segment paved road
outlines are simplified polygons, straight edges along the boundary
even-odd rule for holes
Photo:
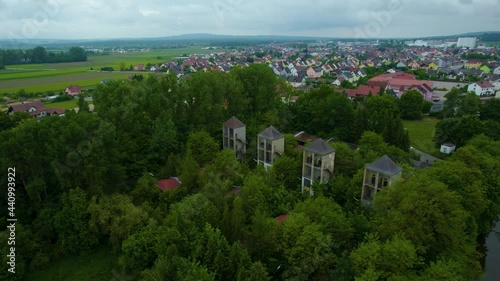
[[[412,149],[417,153],[421,155],[420,160],[422,162],[429,164],[433,164],[434,162],[441,161],[441,159],[435,157],[429,154],[415,148]]]

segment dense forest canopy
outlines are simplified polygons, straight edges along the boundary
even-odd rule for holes
[[[46,268],[51,261],[73,254],[88,254],[101,245],[110,245],[122,268],[136,280],[437,280],[476,280],[482,271],[477,250],[477,238],[487,233],[500,210],[500,142],[481,134],[468,135],[454,155],[426,169],[412,168],[407,133],[402,126],[401,115],[410,113],[390,95],[383,94],[352,102],[344,95],[325,87],[306,93],[292,89],[265,65],[253,64],[246,68],[238,68],[228,73],[217,72],[197,73],[180,82],[174,74],[150,75],[142,81],[112,82],[98,86],[94,96],[95,114],[82,109],[79,113],[69,112],[63,117],[49,117],[38,121],[23,113],[0,116],[0,165],[3,171],[16,166],[17,259],[15,276],[7,271],[7,257],[3,254],[0,275],[1,280],[23,280],[24,274]],[[303,131],[333,140],[330,144],[336,150],[334,177],[328,184],[314,185],[314,197],[300,192],[302,153],[295,148],[294,137],[290,132]],[[359,201],[365,165],[387,154],[404,168],[401,179],[377,195],[371,208],[363,207]],[[268,171],[255,163],[257,142],[256,135],[271,124],[285,134],[285,150]],[[222,124],[234,114],[247,125],[247,157],[240,163],[232,150],[221,150]],[[174,190],[161,191],[156,184],[156,180],[181,175],[182,185]],[[496,102],[481,107],[481,122],[497,122]],[[296,103],[282,103],[280,95],[301,95]],[[6,226],[6,207],[0,210],[2,231]],[[347,143],[357,143],[358,149],[352,150]],[[3,230],[0,234],[3,240],[9,233]],[[7,186],[6,178],[1,177],[1,185]],[[460,116],[469,116],[465,107]],[[1,206],[7,200],[3,192]],[[5,242],[1,251],[7,251]]]
[[[87,61],[87,55],[84,49],[77,47],[72,47],[66,52],[62,51],[56,52],[51,51],[47,51],[44,47],[38,46],[33,49],[0,49],[0,69],[3,65],[26,64],[53,63],[70,62],[78,62]]]

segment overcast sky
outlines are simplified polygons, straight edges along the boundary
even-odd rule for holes
[[[480,31],[500,31],[500,0],[305,0],[184,0],[180,1],[160,0],[0,0],[0,38],[58,38],[75,39],[153,37],[198,33],[206,33],[236,35],[295,35],[337,37],[414,37],[457,34]]]

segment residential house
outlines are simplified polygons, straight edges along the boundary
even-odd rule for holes
[[[479,82],[473,83],[468,86],[468,91],[471,92],[475,92],[477,96],[487,96],[492,95],[495,93],[494,90],[494,86],[491,82],[487,81],[482,81],[484,82]]]
[[[60,108],[56,108],[46,109],[44,105],[38,100],[30,102],[23,103],[10,105],[8,109],[8,114],[15,112],[25,112],[29,114],[35,118],[41,118],[52,115],[56,115],[63,116],[65,111],[65,109]]]
[[[380,86],[375,86],[361,85],[356,89],[347,89],[343,91],[348,95],[349,98],[353,99],[356,97],[366,97],[370,95],[377,95],[380,91],[384,89],[384,88]]]
[[[322,76],[323,75],[323,71],[321,67],[317,67],[309,66],[306,71],[308,77],[313,78],[318,78]]]
[[[158,70],[158,67],[156,66],[151,66],[149,70],[149,71],[154,72]]]
[[[435,70],[439,69],[439,65],[433,62],[431,62],[428,64],[428,68],[426,69],[430,69]]]
[[[246,151],[246,127],[244,123],[243,123],[234,116],[233,116],[223,124],[222,128],[223,134],[223,149],[231,149],[235,152],[238,159],[242,161]]]
[[[465,65],[465,68],[468,69],[479,69],[481,66],[483,62],[479,60],[468,60]]]
[[[156,185],[163,191],[169,190],[173,190],[181,186],[182,184],[182,183],[178,177],[171,177],[167,179],[162,179],[156,182]]]
[[[66,87],[65,92],[67,95],[75,97],[75,96],[79,95],[82,91],[82,89],[77,85],[73,85]]]
[[[456,148],[456,145],[451,143],[443,143],[440,148],[440,152],[446,154],[450,154],[454,152]]]
[[[277,157],[281,156],[284,152],[284,135],[282,134],[272,126],[270,126],[260,133],[258,134],[257,141],[257,146],[258,150],[257,157],[257,161],[259,164],[263,164],[266,169],[270,168]]]
[[[400,61],[396,66],[398,68],[405,68],[408,66],[406,64]]]
[[[401,176],[402,172],[402,168],[398,165],[386,155],[370,164],[365,167],[363,182],[361,199],[364,204],[369,204],[375,198],[376,194],[384,188],[390,185]]]
[[[302,75],[298,76],[292,76],[288,77],[287,81],[295,88],[300,87],[305,85],[306,81],[305,77]]]
[[[334,172],[335,150],[330,145],[320,138],[316,140],[311,144],[304,148],[303,154],[302,177],[302,192],[309,192],[312,197],[313,191],[312,187],[313,183],[320,184],[327,183],[333,178]]]
[[[500,66],[499,66],[497,67],[493,70],[494,75],[495,74],[499,74],[500,76]]]
[[[413,75],[399,71],[395,73],[388,73],[384,74],[371,78],[368,82],[368,86],[381,86],[394,91],[399,98],[405,92],[413,88],[416,88],[422,92],[426,101],[432,101],[432,88],[435,82],[426,80],[417,80],[414,75]]]
[[[137,64],[139,65],[135,65],[134,68],[135,71],[144,71],[145,69],[145,68],[143,64]]]

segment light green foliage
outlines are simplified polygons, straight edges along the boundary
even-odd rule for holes
[[[330,235],[322,232],[322,227],[320,224],[311,222],[307,215],[303,213],[291,214],[283,224],[280,229],[281,240],[278,246],[281,251],[286,262],[284,277],[289,280],[304,280],[309,278],[314,272],[335,261],[335,256],[332,252],[332,239]]]
[[[102,196],[99,201],[94,197],[92,199],[88,208],[91,216],[89,223],[89,228],[99,233],[103,236],[108,236],[112,244],[115,251],[120,251],[122,241],[145,226],[149,217],[146,212],[133,204],[131,198],[125,195],[116,194],[111,196]]]
[[[304,214],[309,218],[312,223],[317,223],[321,228],[321,232],[331,235],[334,250],[339,254],[345,249],[349,247],[350,238],[353,236],[353,230],[341,207],[333,200],[323,197],[319,197],[317,198],[311,198],[297,204],[293,210],[293,214],[302,213]]]
[[[417,252],[428,261],[434,260],[439,256],[467,255],[474,251],[474,236],[466,232],[470,215],[462,208],[460,196],[449,189],[442,183],[423,175],[416,175],[403,182],[399,182],[380,192],[373,203],[375,207],[375,213],[372,221],[374,229],[380,234],[382,239],[388,239],[398,233],[404,238],[409,240],[418,247]]]
[[[361,244],[360,247],[353,252],[350,258],[354,266],[356,280],[399,280],[403,277],[409,278],[415,274],[415,270],[421,265],[421,258],[417,256],[417,251],[414,245],[410,241],[396,235],[386,242],[382,242],[374,235],[368,235],[366,241]]]
[[[187,149],[191,152],[193,158],[197,161],[200,166],[203,166],[208,163],[212,161],[216,156],[219,150],[219,146],[217,142],[206,132],[202,131],[198,131],[190,134],[187,141],[186,145]]]

